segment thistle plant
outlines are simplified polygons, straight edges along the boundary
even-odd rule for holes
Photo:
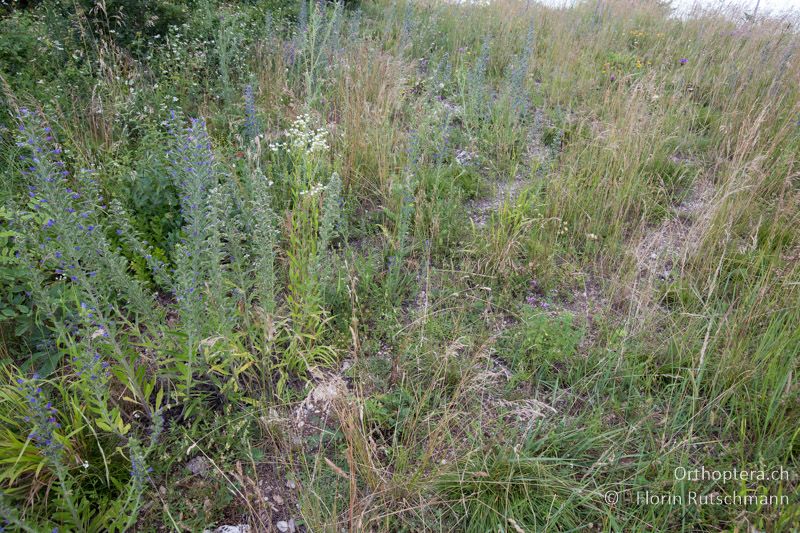
[[[403,179],[393,184],[391,192],[391,207],[386,210],[386,215],[393,224],[387,260],[387,273],[385,287],[385,296],[388,301],[397,301],[400,296],[403,274],[403,264],[409,252],[409,236],[416,207],[414,201],[418,184],[418,174],[421,168],[425,163],[424,158],[427,147],[425,139],[429,130],[430,124],[421,124],[418,129],[412,130],[406,151],[406,161],[403,172]]]
[[[344,7],[344,2],[341,0],[337,0],[334,5],[332,15],[330,36],[327,41],[327,53],[329,62],[334,63],[342,53],[343,49],[341,41],[342,37],[342,31],[345,24]]]
[[[118,522],[121,531],[126,531],[133,527],[137,518],[143,494],[150,483],[150,475],[153,471],[152,467],[148,465],[147,458],[155,448],[163,428],[163,418],[159,410],[154,415],[151,435],[147,446],[143,447],[138,438],[134,437],[128,440],[128,448],[130,463],[130,480],[126,499],[117,501],[121,503],[120,508],[126,512],[118,512]]]
[[[209,192],[208,201],[209,224],[207,228],[208,235],[206,245],[206,292],[208,296],[208,303],[212,308],[213,327],[215,332],[226,332],[231,331],[236,320],[234,300],[236,299],[230,290],[232,287],[233,271],[241,266],[242,253],[240,235],[230,182],[224,182],[214,186]]]
[[[55,463],[60,463],[64,446],[55,432],[61,427],[56,418],[57,410],[53,407],[52,402],[48,401],[41,385],[39,374],[34,374],[31,380],[20,378],[16,380],[27,402],[28,411],[23,420],[31,426],[31,431],[28,437],[40,451],[43,455]]]
[[[0,491],[0,533],[3,533],[13,526],[15,531],[23,531],[27,533],[39,533],[40,529],[33,527],[20,517],[19,511],[17,507],[9,502],[6,494]],[[57,532],[57,529],[53,529],[52,532]]]
[[[521,118],[526,116],[529,106],[529,98],[527,95],[527,86],[526,81],[531,57],[533,53],[534,37],[534,32],[533,25],[531,25],[526,42],[525,46],[521,52],[517,55],[512,65],[509,76],[508,89],[512,110],[515,115]]]
[[[86,402],[87,410],[95,416],[95,424],[101,429],[124,437],[127,432],[122,416],[118,407],[114,406],[110,396],[109,387],[109,382],[112,376],[110,363],[102,352],[107,351],[102,342],[98,342],[102,334],[99,329],[96,338],[86,337],[80,340],[70,339],[70,362],[77,378],[74,384]]]
[[[126,313],[114,303],[126,295],[134,295],[126,300],[130,309],[133,305],[152,306],[152,298],[145,297],[142,289],[127,273],[127,263],[106,237],[112,227],[97,210],[106,208],[90,173],[82,171],[75,179],[79,188],[71,183],[69,174],[54,156],[61,154],[58,148],[45,152],[47,142],[53,141],[47,129],[37,130],[36,125],[24,122],[19,131],[29,135],[23,144],[33,154],[25,159],[30,177],[28,212],[22,220],[23,224],[36,224],[36,220],[46,220],[41,233],[28,232],[24,256],[25,261],[36,261],[30,280],[29,292],[41,312],[51,320],[58,346],[71,357],[68,363],[77,379],[70,383],[85,400],[94,426],[123,438],[129,429],[117,407],[112,408],[109,387],[114,362],[120,371],[116,373],[140,401],[146,413],[152,416],[142,384],[142,379],[124,343],[126,336],[120,332],[120,324],[127,324]],[[32,379],[17,379],[27,407],[23,421],[30,428],[29,439],[47,461],[58,480],[58,501],[69,513],[71,526],[79,530],[84,527],[84,500],[75,495],[76,480],[70,472],[65,455],[66,437],[62,435],[58,412],[45,391],[46,383],[35,374]],[[48,290],[51,280],[40,273],[52,268],[57,282],[70,287],[60,299],[53,299]],[[23,109],[20,114],[21,120],[32,120],[32,115]],[[132,514],[122,505],[120,514],[129,518]],[[152,311],[141,309],[139,315],[152,316]],[[36,131],[42,131],[41,143],[37,143]]]
[[[298,28],[298,35],[303,39],[308,28],[309,10],[309,0],[299,0]]]
[[[349,39],[354,39],[359,38],[360,34],[361,27],[363,14],[360,8],[357,8],[349,17],[347,21],[347,35]]]
[[[449,109],[445,112],[443,117],[437,125],[437,129],[435,137],[438,137],[436,145],[436,150],[433,156],[433,163],[437,166],[442,166],[446,161],[452,149],[451,142],[451,136],[453,131],[452,118],[452,113]]]
[[[330,287],[334,279],[334,262],[331,256],[334,252],[330,248],[339,237],[345,242],[347,237],[346,218],[342,213],[344,202],[341,179],[337,172],[333,172],[328,182],[323,200],[322,215],[319,231],[317,256],[316,261],[323,287]]]
[[[219,204],[213,200],[218,194],[218,180],[211,143],[206,128],[205,120],[192,118],[186,128],[176,123],[173,115],[172,131],[176,142],[175,147],[170,153],[173,177],[181,194],[181,212],[184,222],[184,237],[181,241],[176,262],[176,280],[180,290],[179,298],[184,303],[190,327],[202,330],[199,323],[208,321],[199,318],[197,306],[202,300],[218,298],[224,292],[220,262],[222,254],[219,238]]]

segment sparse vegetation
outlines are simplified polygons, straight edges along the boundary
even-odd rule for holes
[[[343,3],[299,0],[108,2],[44,0],[0,5],[0,200],[0,531],[200,531],[234,523],[240,531],[797,531],[800,526],[800,231],[800,71],[798,19],[709,9],[678,18],[661,1],[589,0],[563,10],[514,0],[473,3],[386,1]]]

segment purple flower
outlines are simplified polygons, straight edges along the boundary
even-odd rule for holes
[[[90,381],[94,382],[100,380],[103,382],[110,377],[109,363],[103,359],[100,353],[94,351],[94,354],[82,352],[72,360],[78,376],[89,376]],[[98,330],[103,337],[109,337],[104,327],[100,326]]]
[[[141,488],[148,480],[148,474],[154,470],[145,463],[145,455],[141,449],[138,441],[132,440],[130,447],[131,452],[130,456],[131,464],[130,475],[134,482]]]
[[[29,405],[27,412],[23,415],[23,421],[31,425],[29,437],[35,446],[47,457],[53,460],[58,460],[63,447],[55,436],[55,431],[61,427],[56,418],[57,411],[47,399],[41,387],[35,383],[39,378],[38,374],[34,374],[31,380],[17,379],[21,392],[27,397]]]
[[[686,58],[681,58],[679,62],[680,62],[681,65],[684,65],[688,63],[688,59]]]
[[[244,91],[245,111],[245,132],[247,136],[251,140],[258,136],[259,132],[258,122],[254,94],[252,85],[247,84]]]

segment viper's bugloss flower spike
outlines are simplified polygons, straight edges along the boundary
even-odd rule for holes
[[[219,196],[215,191],[219,182],[215,165],[214,155],[204,119],[198,118],[190,119],[188,126],[181,122],[180,114],[174,114],[168,126],[172,139],[168,155],[170,172],[179,194],[181,215],[183,219],[183,237],[175,251],[175,270],[172,287],[181,312],[181,318],[191,339],[197,339],[208,323],[204,305],[209,296],[223,298],[220,294],[209,294],[208,283],[213,277],[217,288],[221,282],[222,256],[219,234],[219,221],[212,205],[212,197]]]
[[[254,93],[252,85],[248,84],[244,90],[245,116],[245,134],[248,142],[256,138],[259,134],[258,117],[257,119]]]
[[[57,411],[42,388],[38,374],[34,374],[30,379],[19,378],[17,382],[19,386],[19,391],[25,399],[26,409],[23,416],[23,422],[29,425],[29,432],[28,437],[40,452],[47,458],[57,462],[60,460],[63,447],[56,433],[61,427],[57,417]]]
[[[29,209],[32,216],[27,218],[28,230],[24,245],[31,254],[31,260],[37,261],[43,268],[63,277],[56,278],[74,283],[80,289],[82,300],[104,301],[108,302],[124,294],[127,304],[139,314],[152,312],[152,305],[139,283],[126,274],[126,260],[119,251],[114,249],[106,237],[105,218],[100,210],[104,208],[104,197],[91,169],[82,169],[74,175],[68,173],[60,156],[63,152],[53,140],[52,130],[42,123],[42,117],[22,109],[18,115],[20,123],[18,143],[26,148],[23,158],[28,168]],[[99,272],[102,282],[92,280]]]
[[[145,454],[140,445],[137,439],[131,439],[129,446],[131,466],[130,475],[135,487],[140,491],[143,489],[149,478],[149,474],[154,470],[148,466],[145,460]]]

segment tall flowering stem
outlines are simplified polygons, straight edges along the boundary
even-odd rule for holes
[[[336,49],[340,31],[343,14],[343,2],[338,2],[329,10],[324,3],[305,0],[300,0],[300,18],[294,46],[301,60],[296,62],[297,67],[301,69],[305,87],[306,102],[310,104],[317,100],[321,92],[321,82],[324,67],[337,59],[333,53]]]
[[[490,53],[491,39],[488,35],[484,40],[481,47],[481,52],[476,62],[466,75],[463,99],[467,113],[468,119],[472,119],[476,122],[471,123],[471,127],[477,127],[485,118],[488,112],[492,102],[491,95],[487,86],[487,80],[486,78]]]
[[[132,392],[146,405],[146,399],[138,382],[136,370],[118,341],[117,323],[129,321],[129,314],[117,307],[121,296],[127,304],[127,310],[141,316],[154,317],[153,296],[147,294],[139,283],[128,275],[128,263],[107,238],[108,227],[102,212],[107,206],[91,171],[83,170],[73,178],[61,158],[62,150],[55,142],[50,128],[42,124],[36,114],[23,107],[18,114],[19,121],[17,146],[27,153],[21,156],[28,179],[28,202],[20,211],[25,214],[20,223],[24,226],[26,238],[22,258],[36,268],[37,275],[32,275],[31,292],[33,300],[50,319],[59,339],[68,345],[70,336],[77,334],[84,339],[99,335],[105,339],[104,346],[119,365]],[[58,315],[59,308],[48,294],[47,286],[54,281],[73,287],[74,300],[61,302],[67,309],[71,325]],[[38,271],[48,273],[39,276]]]
[[[21,157],[29,183],[27,207],[31,215],[27,223],[35,227],[26,228],[30,239],[38,242],[38,257],[42,266],[53,270],[56,275],[92,295],[106,307],[117,301],[120,295],[124,297],[130,310],[147,317],[152,313],[152,297],[144,292],[141,285],[127,275],[127,261],[111,244],[106,236],[106,226],[102,212],[107,206],[91,170],[82,170],[73,178],[61,158],[62,150],[54,141],[50,127],[42,125],[35,113],[24,108],[19,111],[19,130],[17,146],[28,152]]]
[[[260,133],[256,109],[254,92],[252,84],[247,84],[244,90],[245,118],[245,134],[248,142],[252,142]]]
[[[170,128],[174,136],[175,145],[171,154],[171,171],[181,196],[180,212],[184,222],[183,230],[184,234],[176,250],[176,296],[186,325],[196,336],[200,334],[200,328],[203,300],[202,288],[207,239],[211,220],[207,200],[208,195],[215,184],[213,180],[213,156],[204,121],[197,119],[192,119],[189,127],[184,127],[178,123],[175,114]]]
[[[39,377],[37,373],[30,379],[18,378],[17,383],[25,399],[27,407],[23,420],[30,428],[28,438],[32,443],[48,461],[53,468],[59,481],[61,494],[75,524],[81,523],[77,510],[72,499],[72,493],[69,486],[67,468],[64,461],[64,446],[62,442],[62,437],[58,435],[61,425],[57,420],[58,413],[43,389],[43,382]]]
[[[527,93],[527,75],[534,52],[535,42],[535,28],[533,22],[531,22],[523,49],[516,57],[511,67],[508,83],[508,88],[512,113],[513,113],[517,120],[526,117],[530,107],[530,99]]]
[[[319,256],[317,261],[320,269],[324,269],[328,263],[326,255],[329,246],[336,235],[336,233],[341,231],[340,223],[342,223],[341,210],[343,200],[342,195],[342,183],[338,173],[333,172],[326,186],[326,192],[324,196],[322,217],[319,229],[318,248],[318,252]]]
[[[184,378],[187,391],[191,387],[193,370],[196,354],[196,346],[203,332],[203,299],[202,289],[205,249],[209,216],[206,197],[213,184],[213,157],[204,122],[194,118],[188,128],[182,125],[173,111],[170,131],[173,136],[174,146],[170,153],[172,177],[180,192],[181,212],[184,222],[184,236],[176,248],[174,290],[187,338],[188,352]]]
[[[339,203],[341,184],[337,174],[327,179],[328,183],[323,183],[328,172],[326,159],[328,154],[327,131],[323,128],[315,128],[309,115],[301,115],[290,126],[283,141],[269,145],[276,158],[285,162],[283,168],[287,203],[285,215],[288,246],[288,283],[287,300],[294,332],[290,352],[298,356],[287,358],[288,369],[301,373],[318,363],[331,360],[331,352],[320,345],[320,337],[324,334],[325,312],[323,307],[321,265],[338,224]]]
[[[210,139],[204,119],[191,119],[187,125],[183,124],[177,114],[173,112],[169,124],[169,130],[172,136],[172,147],[169,152],[170,169],[174,182],[180,193],[181,213],[184,222],[182,239],[175,249],[175,267],[173,288],[180,312],[184,330],[187,336],[187,350],[185,363],[181,368],[186,393],[191,387],[196,361],[199,341],[227,321],[226,312],[228,308],[220,225],[218,217],[220,213],[218,178]]]
[[[272,206],[273,202],[272,191],[275,183],[266,177],[257,164],[257,158],[251,157],[252,172],[252,199],[248,206],[253,222],[252,238],[255,257],[255,296],[262,309],[268,314],[275,313],[276,303],[277,280],[275,270],[275,256],[279,238],[279,232],[277,228],[277,216]]]

